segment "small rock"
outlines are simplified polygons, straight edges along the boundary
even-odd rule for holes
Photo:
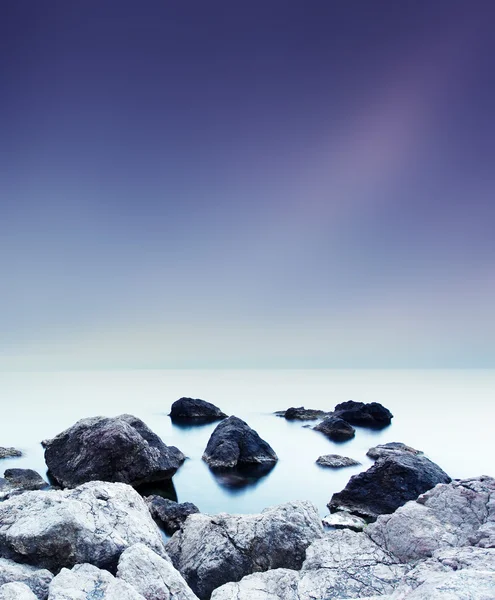
[[[192,423],[207,422],[224,419],[228,416],[213,404],[200,399],[196,399],[184,397],[174,402],[171,407],[170,418],[171,416],[172,421],[187,422],[191,421]]]
[[[19,450],[15,448],[11,447],[0,447],[0,459],[14,457],[21,457],[23,453]]]
[[[322,521],[324,525],[336,529],[349,529],[356,532],[361,531],[367,526],[367,522],[361,518],[344,511],[341,511],[325,516]]]
[[[337,405],[334,410],[336,415],[353,425],[375,428],[381,428],[390,424],[393,417],[392,413],[381,404],[374,402],[367,404],[350,400]]]
[[[333,454],[320,456],[315,462],[321,466],[333,468],[340,468],[360,465],[361,463],[349,457]]]
[[[415,449],[403,443],[399,442],[388,442],[390,443],[382,444],[378,445],[369,449],[366,454],[370,458],[375,459],[381,458],[385,456],[396,455],[403,452],[408,452],[415,455],[422,455],[423,452]]]
[[[189,515],[200,512],[197,506],[190,502],[178,503],[168,499],[154,495],[146,498],[146,502],[153,518],[164,530],[169,535],[171,535],[181,528],[182,523],[186,520]]]
[[[14,488],[18,488],[24,490],[40,490],[49,487],[49,485],[39,473],[31,469],[20,469],[7,469],[4,473],[4,477]]]
[[[343,441],[351,439],[355,436],[355,429],[347,422],[340,418],[335,416],[332,416],[327,418],[313,428],[313,429],[321,432],[333,441]]]
[[[284,411],[279,411],[275,412],[276,415],[283,417],[288,420],[316,420],[324,418],[331,413],[321,410],[315,409],[306,409],[303,407],[291,407]]]
[[[0,586],[0,600],[38,600],[38,599],[31,590],[30,588],[23,583],[15,582],[6,584]]]
[[[16,582],[24,584],[30,588],[37,598],[44,600],[48,597],[48,588],[53,576],[51,572],[45,569],[41,569],[25,564],[20,564],[4,558],[0,558],[0,585],[8,584]]]

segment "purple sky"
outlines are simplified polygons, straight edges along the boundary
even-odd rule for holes
[[[0,368],[193,367],[495,367],[495,4],[491,1],[422,0],[288,1],[206,1],[12,0],[0,6]]]

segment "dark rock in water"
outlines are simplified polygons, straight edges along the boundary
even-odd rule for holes
[[[134,485],[171,478],[186,458],[180,450],[173,446],[168,446],[139,419],[131,415],[122,415],[114,418],[98,417],[83,419],[45,444],[45,460],[51,475],[63,487],[73,487],[93,480],[126,483]]]
[[[21,457],[23,453],[19,450],[15,448],[11,447],[0,447],[0,459],[14,457]]]
[[[391,442],[384,444],[378,445],[369,449],[366,454],[369,457],[376,460],[376,459],[392,455],[396,455],[404,452],[408,452],[414,455],[422,455],[423,452],[415,449],[403,443],[399,442]]]
[[[353,438],[355,434],[355,429],[350,424],[339,417],[335,416],[330,416],[314,427],[313,429],[322,432],[329,438],[334,441],[344,441]]]
[[[272,462],[271,463],[251,464],[242,464],[236,467],[224,468],[211,468],[213,475],[218,485],[232,492],[255,486],[272,471],[276,463]]]
[[[372,520],[382,514],[390,514],[410,500],[415,500],[421,494],[432,488],[439,483],[448,483],[452,480],[440,467],[425,457],[405,452],[397,455],[381,458],[368,470],[353,476],[342,491],[334,494],[328,505],[331,512],[345,510],[362,517]]]
[[[324,411],[316,409],[306,409],[303,407],[291,407],[284,411],[276,411],[275,415],[283,417],[288,420],[315,420],[324,418],[331,413]]]
[[[173,403],[171,409],[170,416],[173,421],[197,423],[214,421],[223,419],[228,416],[213,404],[200,399],[196,399],[183,397]]]
[[[145,500],[153,518],[164,530],[169,535],[171,535],[181,528],[182,523],[186,520],[189,515],[200,512],[197,506],[190,502],[180,503],[174,502],[159,496],[148,496]]]
[[[213,468],[234,467],[238,465],[249,464],[274,463],[279,459],[269,444],[260,437],[257,432],[252,429],[242,420],[232,415],[220,423],[213,432],[203,455],[203,459]]]
[[[337,405],[334,410],[336,415],[353,425],[375,428],[381,428],[390,424],[393,417],[392,413],[381,404],[374,402],[367,404],[350,400]]]
[[[49,485],[36,471],[29,469],[7,469],[4,474],[4,479],[0,479],[0,490],[3,494],[3,498],[13,494],[21,493],[25,491],[47,489]]]
[[[320,456],[316,461],[316,463],[321,466],[333,468],[340,468],[360,465],[361,463],[349,457],[342,456],[334,454]]]

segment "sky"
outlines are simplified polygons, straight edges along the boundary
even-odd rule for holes
[[[495,66],[494,5],[493,1],[413,0],[296,1],[112,0],[11,0],[0,5],[0,369],[183,368],[417,368],[495,367]]]

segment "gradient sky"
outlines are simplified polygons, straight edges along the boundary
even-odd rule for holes
[[[11,0],[0,3],[0,369],[146,367],[495,367],[495,3],[489,1],[424,0],[284,1],[124,0]]]

